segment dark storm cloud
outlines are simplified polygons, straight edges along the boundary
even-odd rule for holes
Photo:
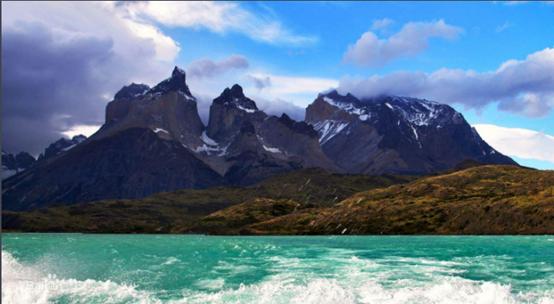
[[[61,132],[76,124],[96,124],[101,123],[105,104],[102,100],[102,87],[101,75],[96,74],[96,67],[104,64],[110,59],[112,44],[110,40],[78,36],[60,41],[44,26],[37,24],[27,24],[15,30],[2,32],[2,71],[3,101],[2,126],[3,130],[3,149],[11,151],[27,150],[32,153],[37,153],[54,140],[61,137]]]

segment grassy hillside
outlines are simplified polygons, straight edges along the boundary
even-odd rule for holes
[[[355,194],[332,208],[320,208],[301,211],[248,226],[243,233],[270,234],[541,234],[554,233],[554,171],[541,171],[512,166],[481,166],[439,176],[423,178],[404,185],[397,185],[382,189],[376,189]]]
[[[398,177],[390,176],[374,177],[359,175],[341,175],[328,173],[319,169],[307,169],[273,177],[250,188],[216,188],[201,190],[184,190],[157,194],[143,199],[133,200],[107,200],[69,206],[59,206],[25,212],[17,212],[3,211],[3,226],[4,230],[29,231],[51,231],[125,233],[168,233],[201,232],[209,228],[206,232],[233,233],[240,231],[238,224],[218,224],[216,220],[210,222],[215,228],[199,223],[202,218],[212,213],[234,205],[264,199],[283,201],[289,200],[306,208],[325,207],[331,206],[357,192],[409,181],[412,177]],[[260,217],[256,220],[244,222],[249,224],[268,220],[268,217]],[[272,217],[285,214],[276,212]]]
[[[554,171],[542,171],[512,166],[493,166],[489,165],[418,179],[388,176],[378,177],[330,174],[317,169],[303,170],[278,176],[250,188],[219,188],[203,190],[186,190],[158,194],[141,200],[109,200],[71,206],[61,206],[27,212],[3,212],[4,229],[24,231],[126,232],[163,233],[256,234],[539,234],[554,233]]]

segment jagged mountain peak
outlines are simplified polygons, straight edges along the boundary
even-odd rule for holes
[[[132,83],[126,86],[125,86],[121,89],[115,94],[114,99],[129,99],[137,97],[144,94],[150,90],[149,86],[145,84],[140,84]]]
[[[155,86],[155,87],[148,91],[148,93],[157,94],[163,94],[174,91],[179,92],[184,94],[188,97],[194,99],[187,85],[186,80],[186,74],[184,70],[176,66],[175,66],[172,72],[171,77],[164,80]]]
[[[326,92],[318,94],[318,98],[326,98],[331,99],[335,101],[342,102],[355,103],[359,103],[360,101],[359,99],[350,93],[344,94],[346,95],[342,95],[335,89]]]
[[[459,124],[465,122],[462,115],[447,105],[424,99],[383,94],[371,97],[358,98],[351,94],[342,95],[335,90],[323,94],[319,94],[316,101],[321,100],[333,107],[339,109],[348,115],[343,115],[338,120],[346,120],[350,116],[359,118],[361,121],[370,123],[376,119],[383,118],[383,115],[389,115],[382,112],[393,112],[392,116],[398,116],[399,119],[410,125],[417,126],[438,125],[436,126],[452,123]],[[333,120],[337,120],[338,115],[334,114]]]
[[[177,66],[175,66],[172,72],[172,77],[182,77],[184,80],[186,77],[186,72],[182,69]]]
[[[1,162],[2,164],[1,176],[2,180],[27,169],[34,165],[36,161],[34,157],[28,153],[23,151],[16,154],[12,154],[2,150]]]
[[[50,158],[60,154],[69,150],[73,148],[87,139],[87,137],[81,134],[74,136],[71,139],[67,138],[61,138],[48,146],[44,151],[44,152],[40,154],[38,160],[42,160]]]
[[[310,123],[319,134],[319,140],[325,153],[347,172],[380,173],[384,172],[409,173],[417,173],[434,172],[451,168],[463,160],[470,159],[486,163],[494,163],[515,164],[511,159],[499,153],[486,144],[471,128],[460,113],[447,105],[423,99],[390,95],[383,95],[365,98],[358,98],[352,95],[342,95],[333,90],[320,95],[306,110],[306,121]]]
[[[223,104],[227,106],[234,106],[239,109],[248,113],[253,113],[258,111],[256,104],[253,100],[245,96],[242,88],[239,84],[235,84],[230,88],[225,88],[218,98],[214,98],[214,103],[219,104]]]

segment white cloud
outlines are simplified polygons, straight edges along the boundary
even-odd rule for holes
[[[100,125],[74,125],[69,129],[61,133],[70,138],[77,135],[84,135],[88,137],[89,137],[97,131],[100,127]]]
[[[307,93],[316,95],[322,91],[337,86],[338,82],[336,80],[327,78],[307,77],[288,76],[267,74],[253,74],[254,77],[268,78],[271,83],[271,92],[278,95],[297,94]]]
[[[374,33],[370,31],[366,32],[358,39],[354,45],[350,45],[344,56],[344,62],[352,63],[363,66],[381,66],[397,58],[412,56],[421,52],[428,47],[428,41],[432,38],[454,39],[463,31],[461,28],[447,24],[442,19],[434,22],[411,22],[404,25],[400,31],[394,34],[387,39],[381,39]],[[383,21],[378,24],[382,25]]]
[[[391,19],[387,18],[382,18],[384,19],[378,19],[373,21],[372,24],[371,29],[377,31],[383,30],[387,28],[395,22]]]
[[[554,136],[533,130],[518,128],[509,128],[488,124],[476,124],[474,126],[483,139],[493,147],[500,152],[507,155],[527,159],[546,161],[554,164]]]
[[[382,76],[373,76],[365,79],[345,77],[341,80],[339,88],[340,92],[349,92],[359,97],[369,97],[384,94],[410,96],[431,99],[446,103],[457,103],[470,108],[478,109],[489,103],[499,102],[499,109],[533,117],[546,116],[554,105],[554,48],[548,48],[528,55],[525,60],[510,60],[503,63],[495,71],[479,73],[471,70],[448,69],[444,68],[431,73],[413,72],[397,72]]]
[[[132,16],[137,19],[150,18],[161,24],[172,27],[198,28],[196,29],[204,28],[214,32],[223,34],[229,32],[235,32],[243,34],[254,40],[274,44],[301,45],[310,44],[317,41],[317,37],[294,34],[282,25],[281,22],[272,17],[249,11],[243,8],[237,3],[204,1],[200,2],[190,1],[178,2],[156,1],[149,2],[131,2],[124,5]]]
[[[218,76],[227,72],[231,70],[236,70],[245,69],[249,67],[249,63],[247,59],[243,56],[239,55],[232,55],[220,61],[213,61],[209,59],[202,59],[196,60],[190,63],[186,70],[188,76],[201,78],[206,77],[211,77]]]
[[[334,79],[313,77],[303,77],[283,75],[277,75],[266,73],[251,73],[249,75],[250,79],[263,79],[268,85],[263,88],[263,90],[258,89],[259,93],[267,99],[275,100],[279,99],[283,99],[296,105],[301,107],[305,107],[314,100],[318,93],[331,88],[337,87],[338,81]],[[255,83],[254,81],[254,86],[259,86]]]

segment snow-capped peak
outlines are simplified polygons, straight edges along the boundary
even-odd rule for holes
[[[454,122],[462,120],[461,115],[445,105],[423,99],[393,96],[380,96],[361,100],[350,94],[344,95],[340,95],[336,90],[329,93],[319,95],[325,102],[352,115],[357,116],[360,120],[369,122],[373,118],[378,119],[379,115],[380,109],[386,109],[398,114],[402,120],[410,125],[419,126],[427,126],[436,122],[442,113],[449,113],[451,118]]]

